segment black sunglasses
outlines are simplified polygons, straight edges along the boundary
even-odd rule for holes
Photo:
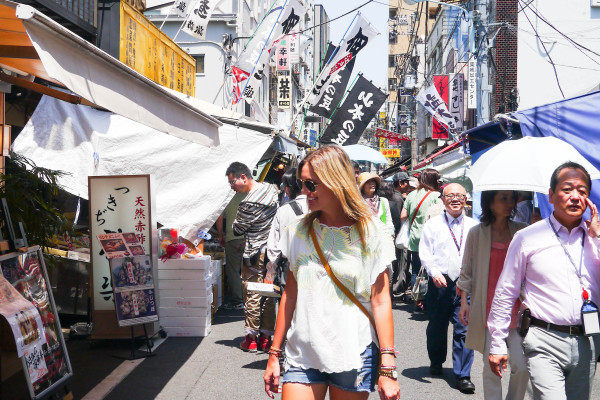
[[[302,188],[302,186],[305,186],[309,192],[313,193],[316,191],[317,187],[319,184],[311,180],[305,180],[303,181],[299,179],[297,181],[299,186]]]

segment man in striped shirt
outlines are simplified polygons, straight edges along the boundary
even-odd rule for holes
[[[239,345],[242,350],[252,352],[269,350],[275,323],[275,301],[271,298],[262,299],[260,294],[247,292],[247,282],[263,282],[266,272],[265,251],[271,224],[278,207],[278,189],[275,185],[255,181],[252,177],[251,170],[244,164],[235,161],[226,169],[226,176],[233,191],[248,194],[240,203],[233,226],[233,230],[236,235],[244,235],[245,243],[242,266],[242,284],[245,306],[245,340]],[[261,301],[265,302],[261,308]]]

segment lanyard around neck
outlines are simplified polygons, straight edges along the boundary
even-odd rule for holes
[[[446,223],[448,227],[453,240],[457,248],[459,256],[460,256],[461,248],[463,240],[464,228],[464,216],[461,222],[461,230],[460,245],[457,240],[455,235],[450,225],[446,212],[444,212],[444,216]]]
[[[583,256],[584,249],[585,243],[585,237],[586,233],[584,229],[581,240],[581,253],[579,263],[579,267],[578,269],[568,250],[563,242],[559,236],[557,230],[554,225],[548,217],[548,221],[557,239],[562,247],[564,252],[569,260],[575,271],[578,277],[583,290],[585,291],[584,285],[582,279],[581,272]]]

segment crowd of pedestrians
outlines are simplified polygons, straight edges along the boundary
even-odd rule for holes
[[[395,350],[392,311],[393,303],[412,303],[412,313],[427,315],[426,339],[430,374],[438,377],[447,358],[448,328],[452,324],[452,361],[457,390],[469,395],[477,390],[470,374],[475,351],[481,353],[484,362],[482,391],[485,399],[524,399],[529,385],[534,399],[589,399],[598,355],[600,324],[596,303],[600,297],[600,224],[596,207],[589,199],[592,182],[584,167],[569,161],[556,169],[549,184],[549,200],[555,210],[543,220],[530,193],[504,190],[482,192],[480,221],[470,217],[467,191],[459,183],[444,183],[436,169],[424,169],[416,178],[401,170],[387,182],[375,173],[363,172],[340,147],[331,145],[312,152],[282,176],[282,198],[276,185],[254,181],[248,167],[234,162],[225,173],[236,196],[216,226],[226,247],[226,278],[240,281],[229,285],[227,308],[239,308],[242,297],[245,316],[245,337],[239,348],[245,351],[262,351],[269,354],[264,380],[267,396],[282,391],[283,399],[324,399],[328,391],[330,399],[366,399],[376,389],[383,400],[400,399],[395,356],[407,356]],[[247,282],[274,282],[284,288],[276,314],[275,299],[247,291]],[[428,276],[426,300],[413,303],[411,293],[419,274]],[[394,240],[404,224],[408,232],[408,249],[394,247]],[[508,392],[503,395],[501,380],[510,365]],[[591,215],[586,221],[583,216],[587,209]]]

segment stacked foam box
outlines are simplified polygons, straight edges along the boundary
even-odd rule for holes
[[[222,305],[223,299],[223,262],[220,258],[219,260],[211,260],[211,270],[213,282],[213,295],[215,299],[215,304],[218,309]]]
[[[211,258],[207,255],[199,259],[169,259],[164,262],[158,261],[159,315],[160,323],[169,336],[207,336],[211,330],[211,308],[213,300],[213,283]]]

